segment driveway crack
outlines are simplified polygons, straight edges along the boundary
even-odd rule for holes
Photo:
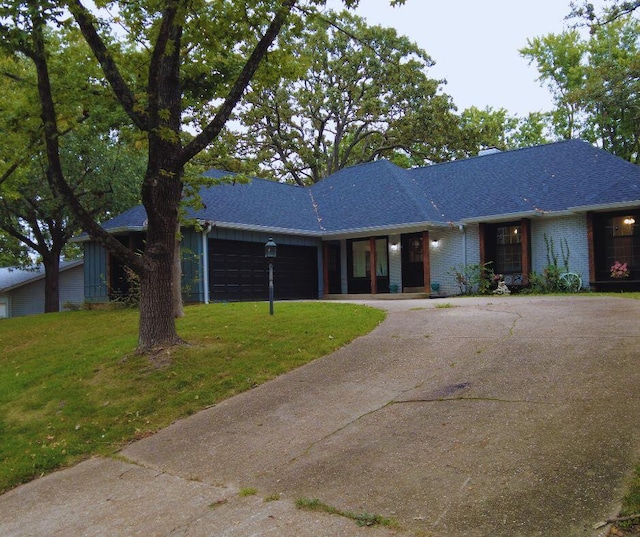
[[[555,406],[557,403],[548,402],[523,399],[509,399],[494,397],[470,397],[461,396],[457,397],[448,397],[426,398],[420,398],[401,400],[393,400],[390,404],[421,403],[429,403],[455,401],[471,401],[488,402],[511,403],[515,403],[530,404]]]

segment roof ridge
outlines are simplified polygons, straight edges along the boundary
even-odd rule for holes
[[[435,209],[437,210],[440,215],[444,217],[439,208],[432,200],[427,198],[418,186],[416,180],[409,173],[410,169],[403,168],[392,163],[394,167],[394,174],[402,175],[398,181],[399,184],[411,202],[418,210],[419,214],[423,215],[426,221],[431,219],[427,206],[423,203],[419,203],[418,198],[423,199]]]
[[[472,161],[480,159],[491,159],[506,155],[511,155],[520,152],[535,150],[548,147],[579,142],[598,149],[588,142],[579,138],[571,138],[573,139],[568,139],[545,143],[532,146],[512,148],[513,149],[500,150],[496,152],[483,155],[475,155],[455,160],[453,160],[407,169],[411,171],[414,170],[418,171],[436,167],[443,167],[456,164],[467,161]]]

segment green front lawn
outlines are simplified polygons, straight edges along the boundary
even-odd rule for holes
[[[331,352],[376,327],[384,319],[384,312],[367,307],[338,303],[304,302],[276,303],[274,316],[268,315],[268,303],[235,303],[192,306],[186,309],[186,316],[178,321],[179,334],[190,344],[152,357],[133,354],[137,339],[138,314],[135,310],[81,311],[0,320],[0,493],[21,483],[94,454],[111,454],[130,441],[149,435],[172,422]]]

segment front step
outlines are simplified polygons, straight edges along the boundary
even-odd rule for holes
[[[357,294],[328,294],[323,297],[322,300],[394,300],[417,299],[431,298],[435,295],[431,295],[424,292],[415,292],[409,293],[405,292],[401,293]]]

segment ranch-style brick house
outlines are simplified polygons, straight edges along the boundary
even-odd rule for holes
[[[268,298],[267,264],[264,257],[264,245],[271,236],[277,244],[275,267],[275,299],[314,299],[332,295],[424,292],[449,295],[461,292],[451,268],[489,262],[510,287],[527,285],[531,272],[541,273],[548,261],[548,243],[552,240],[560,260],[560,244],[568,246],[570,271],[580,276],[584,287],[595,289],[640,289],[640,167],[577,139],[534,147],[494,153],[452,162],[407,170],[383,160],[346,168],[308,188],[259,179],[248,182],[228,182],[201,190],[204,208],[189,214],[200,225],[182,229],[183,296],[186,302],[264,300]],[[84,242],[85,300],[104,301],[128,290],[122,267],[98,244],[85,237],[78,239]],[[147,215],[140,205],[104,223],[104,227],[133,249],[143,249]],[[617,261],[628,264],[629,277],[612,279],[610,267]],[[215,178],[229,176],[228,172],[212,170],[205,175]]]

